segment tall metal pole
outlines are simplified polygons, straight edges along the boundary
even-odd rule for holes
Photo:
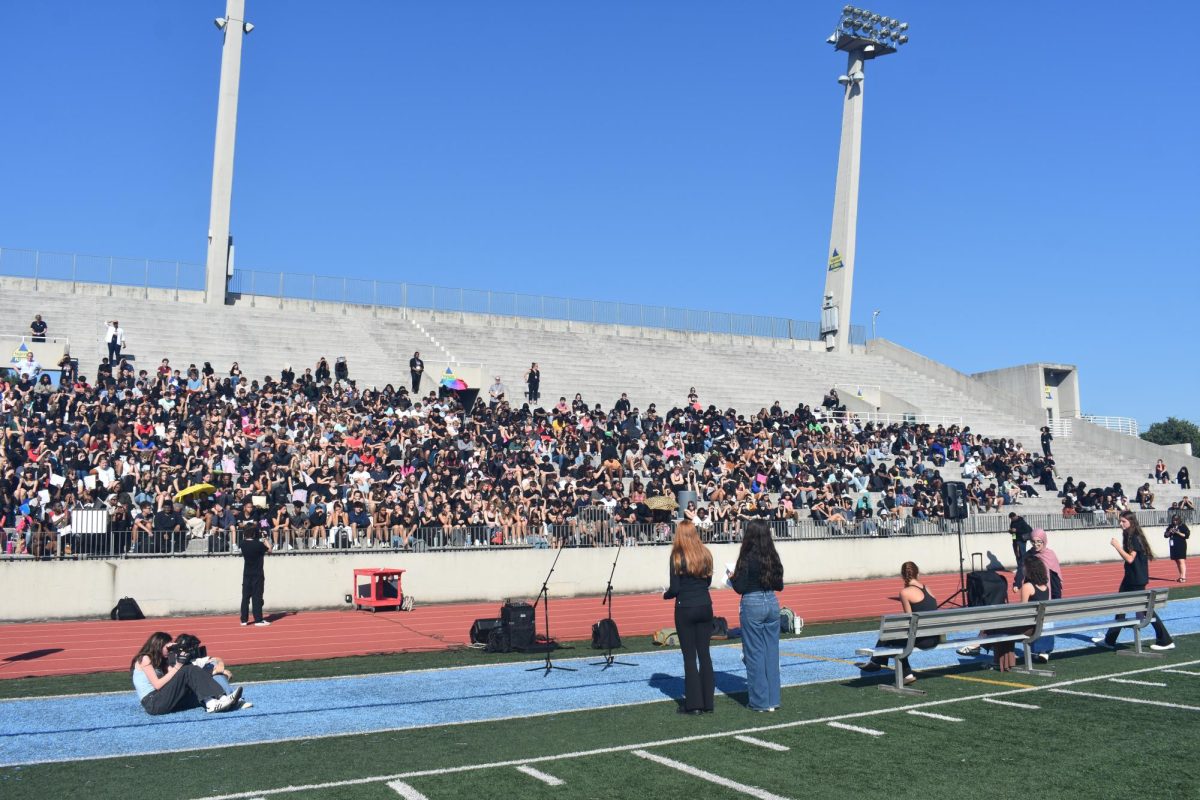
[[[224,33],[213,165],[213,172],[206,266],[206,303],[224,306],[226,300],[231,243],[230,228],[231,201],[242,44],[243,37],[250,27],[244,20],[244,0],[227,0],[226,18],[216,20],[217,25]]]
[[[847,351],[849,340],[860,170],[863,99],[863,60],[859,50],[848,53],[847,73],[843,78],[845,89],[840,146],[822,316],[822,333],[828,350]]]
[[[838,50],[847,53],[847,72],[837,79],[844,88],[843,114],[831,233],[826,266],[826,278],[822,305],[820,333],[827,350],[847,352],[850,348],[852,297],[855,258],[863,110],[864,68],[866,61],[893,53],[908,41],[908,24],[859,8],[847,5],[837,28],[827,41]]]

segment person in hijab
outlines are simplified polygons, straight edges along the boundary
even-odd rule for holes
[[[1048,575],[1050,599],[1060,599],[1063,595],[1062,570],[1060,562],[1056,554],[1048,545],[1048,536],[1045,530],[1039,528],[1034,530],[1032,535],[1033,555],[1037,556],[1045,566]],[[1055,646],[1055,637],[1051,635],[1042,637],[1032,643],[1031,648],[1034,660],[1043,663],[1047,663]]]

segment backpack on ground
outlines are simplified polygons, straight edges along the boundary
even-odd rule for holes
[[[790,608],[784,607],[780,609],[780,631],[781,635],[788,635],[797,633],[795,623],[796,617],[794,612]]]
[[[485,647],[485,652],[492,653],[508,653],[512,651],[512,646],[508,630],[502,625],[489,631],[487,643]]]
[[[726,639],[730,638],[729,626],[725,617],[713,617],[713,628],[712,639]]]
[[[656,631],[652,637],[652,643],[657,646],[665,646],[672,647],[680,645],[677,632],[675,628],[663,628]]]
[[[145,619],[145,616],[138,605],[135,599],[131,597],[122,597],[111,611],[109,616],[113,620],[138,620]]]
[[[604,618],[594,624],[592,630],[592,649],[612,650],[622,647],[621,640],[616,623],[612,619]]]

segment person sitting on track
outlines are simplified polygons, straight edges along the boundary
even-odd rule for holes
[[[191,664],[169,664],[171,635],[162,631],[153,633],[130,661],[132,680],[142,706],[149,715],[160,715],[203,706],[207,712],[224,712],[238,708],[242,693],[240,687],[228,693],[206,670]]]
[[[924,584],[919,581],[919,569],[914,562],[909,561],[902,564],[900,573],[905,585],[898,594],[904,613],[924,612],[937,610],[937,601],[928,591]],[[886,666],[889,657],[876,656],[869,661],[855,664],[862,672],[876,672]],[[907,659],[897,658],[896,668],[902,671],[904,684],[913,684],[917,679],[911,671]],[[930,649],[938,644],[939,638],[935,636],[918,638],[915,642],[915,646],[920,649]],[[875,648],[886,646],[904,646],[905,640],[886,641],[881,640],[876,643]]]

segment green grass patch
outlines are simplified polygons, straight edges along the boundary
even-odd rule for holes
[[[1011,689],[952,676],[1046,687],[1069,681],[1196,661],[1195,637],[1183,637],[1179,648],[1160,660],[1129,658],[1094,649],[1055,655],[1056,678],[992,673],[974,664],[922,673],[919,686],[930,693],[925,698],[899,697],[875,688],[890,675],[783,689],[783,709],[771,715],[750,713],[737,698],[718,696],[715,714],[696,717],[676,715],[673,701],[497,721],[158,755],[0,769],[0,794],[7,800],[86,794],[92,798],[157,799],[165,792],[182,799],[392,776],[413,771],[471,769],[404,779],[427,798],[630,798],[659,796],[663,791],[707,798],[745,797],[629,753],[634,745],[788,798],[843,797],[880,785],[880,774],[894,793],[928,798],[1015,797],[1034,792],[1042,797],[1140,795],[1189,796],[1200,783],[1200,764],[1182,754],[1200,718],[1197,712],[1031,691],[1009,698],[1041,706],[1040,712],[996,706],[971,699]],[[1167,682],[1168,690],[1098,681],[1071,687],[1085,691],[1186,703],[1197,694],[1200,677],[1151,672],[1140,679]],[[377,781],[280,795],[291,798],[396,798],[384,783]],[[476,768],[491,763],[548,757],[555,759],[533,765],[567,783],[551,788],[509,766]],[[879,738],[827,727],[826,717],[859,713],[868,715],[846,721],[885,732]],[[752,735],[792,748],[786,754],[768,751],[723,735],[763,727]],[[955,699],[927,709],[966,720],[956,723],[910,716],[903,709]],[[623,750],[579,757],[568,754],[612,747]],[[718,737],[672,744],[660,742],[710,734]]]

